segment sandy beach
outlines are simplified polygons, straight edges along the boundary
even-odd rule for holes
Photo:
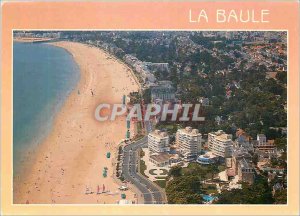
[[[126,126],[125,117],[120,117],[113,121],[100,122],[95,120],[94,114],[96,106],[102,103],[122,103],[122,97],[133,91],[138,91],[138,85],[135,81],[129,69],[123,64],[107,54],[103,51],[97,48],[78,43],[66,42],[57,42],[52,44],[61,47],[65,49],[72,54],[75,60],[80,67],[81,75],[80,81],[75,89],[68,97],[60,112],[56,115],[52,130],[35,152],[28,156],[28,160],[24,162],[24,170],[31,170],[23,174],[14,178],[14,203],[45,204],[53,203],[66,204],[109,204],[114,204],[121,199],[121,193],[118,189],[119,186],[112,177],[113,173],[113,158],[107,159],[105,154],[110,151],[113,155],[120,140],[125,138],[126,130]],[[125,192],[126,199],[135,200],[133,191],[129,190]],[[102,192],[103,184],[107,190],[111,193],[97,194],[98,184]],[[104,167],[108,167],[108,174],[106,178],[101,175]],[[86,187],[93,191],[93,194],[86,194]]]

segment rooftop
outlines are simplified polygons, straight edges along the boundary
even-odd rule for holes
[[[202,135],[200,134],[198,129],[194,129],[191,127],[187,127],[183,129],[178,129],[178,133],[179,132],[191,135]]]
[[[215,158],[219,156],[217,156],[211,152],[209,151],[207,152],[203,155],[200,155],[199,158]]]
[[[158,162],[163,162],[168,161],[170,157],[168,153],[157,153],[159,154],[154,154],[150,156],[150,158]]]
[[[216,135],[219,140],[226,141],[230,140],[230,141],[232,140],[232,136],[231,134],[227,134],[223,131],[221,130],[216,131],[218,132],[211,132],[208,134]]]
[[[241,168],[252,168],[250,164],[249,164],[245,158],[241,158],[243,159],[239,161]]]
[[[166,132],[164,132],[160,130],[155,130],[152,132],[148,134],[156,137],[159,138],[164,138],[168,137],[168,133]]]

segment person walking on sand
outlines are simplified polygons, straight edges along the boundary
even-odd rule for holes
[[[93,90],[91,89],[90,88],[92,96],[94,96]]]

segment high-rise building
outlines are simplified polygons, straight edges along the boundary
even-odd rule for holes
[[[169,137],[167,133],[159,130],[156,130],[148,134],[148,147],[151,153],[157,153],[166,152],[170,151]]]
[[[225,158],[230,157],[232,156],[233,146],[232,136],[233,135],[227,134],[221,130],[220,130],[216,132],[212,132],[208,134],[208,146],[211,151],[216,155]]]
[[[176,134],[176,142],[179,148],[179,151],[180,153],[183,157],[185,161],[191,161],[196,159],[198,154],[201,150],[201,144],[202,136],[197,129],[192,129],[192,127],[187,127],[184,129],[179,129]]]

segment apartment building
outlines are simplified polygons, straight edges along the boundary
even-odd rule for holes
[[[227,134],[221,130],[220,130],[216,132],[212,132],[208,134],[208,148],[216,155],[225,158],[231,157],[232,156],[233,146],[232,135],[228,134]]]
[[[179,129],[176,134],[176,142],[179,148],[179,151],[180,153],[183,157],[185,161],[189,161],[196,160],[198,153],[200,153],[201,149],[201,144],[202,136],[197,129],[193,129],[192,127],[187,127],[183,129]]]
[[[156,130],[148,134],[148,147],[151,153],[159,153],[171,151],[170,150],[169,135],[165,132],[163,132],[159,130]]]

